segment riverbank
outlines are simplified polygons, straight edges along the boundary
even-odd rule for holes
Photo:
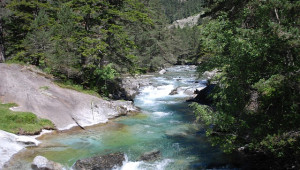
[[[78,126],[82,128],[101,123],[106,123],[109,119],[137,112],[138,110],[131,101],[115,101],[105,100],[99,97],[60,87],[53,82],[53,77],[44,73],[33,66],[26,66],[15,64],[8,64],[0,63],[0,103],[16,103],[18,107],[11,107],[10,110],[17,112],[15,113],[18,117],[20,112],[31,112],[26,114],[27,117],[36,117],[39,119],[33,119],[34,121],[47,119],[54,123],[56,129],[60,131],[69,129]],[[0,139],[1,143],[0,153],[1,157],[0,163],[1,167],[9,160],[11,156],[28,146],[25,141],[25,144],[18,141],[22,136],[17,135],[1,131]],[[18,134],[25,134],[27,135],[40,133],[40,128],[33,132],[31,132],[33,128],[16,128],[10,132]],[[35,146],[39,143],[38,141],[30,142],[29,143]],[[36,138],[34,137],[27,137],[27,140]]]
[[[65,167],[71,168],[77,160],[81,160],[95,156],[119,152],[124,153],[127,158],[120,169],[192,169],[211,168],[240,167],[234,163],[239,161],[234,155],[223,154],[217,147],[212,147],[206,137],[203,128],[198,124],[194,122],[195,119],[193,111],[186,100],[195,94],[189,93],[194,89],[205,86],[200,80],[196,80],[195,68],[190,66],[176,66],[171,68],[167,68],[165,74],[155,74],[144,78],[151,83],[144,87],[140,88],[139,92],[134,99],[134,104],[141,109],[141,113],[133,116],[126,116],[115,119],[105,124],[101,124],[89,127],[84,130],[79,128],[60,132],[60,131],[38,138],[43,143],[37,147],[32,147],[22,151],[15,155],[9,163],[9,169],[30,169],[30,165],[33,159],[39,155],[45,157],[49,160],[59,163]],[[160,151],[161,155],[158,160],[148,162],[140,160],[140,155],[155,150]],[[176,93],[172,94],[170,93],[176,89]]]
[[[64,130],[76,126],[84,127],[106,122],[110,119],[121,115],[125,115],[138,110],[138,109],[134,107],[131,101],[110,101],[94,96],[82,93],[72,90],[59,87],[48,76],[32,66],[23,66],[15,64],[7,65],[9,64],[0,64],[0,100],[4,103],[15,103],[19,106],[12,109],[15,111],[23,111],[35,113],[38,117],[51,120],[55,125],[58,130]]]
[[[38,146],[41,142],[36,139],[44,134],[52,132],[49,130],[43,130],[39,135],[29,136],[16,135],[2,130],[0,130],[0,144],[1,142],[0,149],[0,153],[1,157],[0,158],[0,169],[2,169],[6,162],[8,162],[12,156],[20,151],[25,148],[29,146]]]

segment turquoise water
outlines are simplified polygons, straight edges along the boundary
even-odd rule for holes
[[[191,96],[190,91],[197,87],[203,86],[200,82],[195,83],[195,71],[192,67],[186,66],[176,66],[168,69],[168,72],[164,75],[155,75],[150,77],[152,84],[141,89],[140,93],[135,99],[135,105],[140,108],[142,113],[132,116],[122,117],[114,120],[107,124],[90,127],[85,130],[77,129],[48,135],[44,135],[41,139],[42,145],[38,147],[30,148],[17,155],[11,165],[10,169],[30,169],[30,163],[36,155],[41,155],[46,157],[50,160],[58,162],[69,168],[79,159],[89,157],[96,155],[120,151],[125,153],[127,157],[126,161],[123,166],[116,169],[129,169],[127,170],[139,169],[233,169],[237,168],[238,160],[234,155],[228,155],[224,154],[216,147],[212,147],[205,136],[205,132],[201,125],[194,123],[194,117],[192,111],[185,100]],[[139,157],[144,153],[155,149],[161,150],[161,159],[153,162],[145,162],[139,161]],[[175,95],[168,95],[172,90],[180,87],[179,93]]]

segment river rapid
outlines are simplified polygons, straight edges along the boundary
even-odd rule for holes
[[[141,109],[141,113],[133,116],[120,117],[105,124],[89,127],[84,130],[77,128],[71,130],[43,135],[39,140],[42,142],[41,146],[29,148],[15,155],[10,162],[6,169],[31,169],[30,164],[35,156],[40,155],[44,156],[50,160],[60,163],[69,170],[78,159],[120,151],[126,153],[126,160],[122,166],[115,169],[126,170],[144,169],[148,170],[171,169],[239,169],[239,157],[235,155],[223,154],[218,147],[212,147],[205,136],[205,131],[201,125],[194,122],[195,118],[188,102],[184,102],[192,96],[193,90],[204,86],[205,80],[197,79],[194,66],[175,66],[167,69],[167,73],[163,75],[154,74],[144,77],[150,80],[151,85],[141,88],[140,93],[134,100],[135,105]],[[148,162],[139,161],[139,157],[144,153],[155,149],[161,151],[161,157],[158,161]],[[173,95],[169,93],[178,87],[178,93]]]

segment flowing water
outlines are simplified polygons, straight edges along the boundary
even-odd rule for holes
[[[45,135],[40,138],[42,146],[29,148],[15,156],[8,169],[30,169],[30,164],[36,155],[42,155],[49,159],[62,164],[69,169],[78,159],[83,158],[120,151],[126,153],[126,160],[123,166],[116,169],[128,170],[141,169],[224,169],[238,169],[238,159],[233,155],[225,155],[216,147],[212,147],[205,136],[205,132],[201,125],[194,123],[194,117],[192,111],[189,107],[189,103],[185,102],[187,98],[191,97],[191,93],[194,88],[204,86],[200,81],[196,81],[195,68],[188,66],[177,66],[168,69],[168,72],[164,75],[155,75],[147,77],[151,81],[151,85],[142,88],[139,95],[137,95],[134,102],[136,106],[140,108],[142,113],[133,116],[121,117],[110,122],[110,123],[89,127],[85,130],[77,129]],[[161,159],[153,162],[144,162],[139,160],[140,155],[155,149],[161,151]],[[178,94],[173,95],[169,95],[171,91],[179,86]]]

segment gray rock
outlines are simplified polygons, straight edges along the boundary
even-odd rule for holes
[[[42,156],[36,156],[33,161],[31,165],[31,168],[34,170],[62,170],[63,168],[61,164],[51,161],[46,158]]]
[[[213,78],[218,74],[219,70],[215,69],[211,71],[205,71],[203,74],[203,76],[207,78],[209,80]]]
[[[259,95],[257,91],[251,91],[250,94],[250,98],[248,103],[245,108],[246,110],[254,112],[257,112],[259,107],[258,106],[258,101]]]
[[[117,84],[118,84],[115,90],[113,95],[113,99],[122,99],[129,100],[133,101],[134,97],[139,93],[139,89],[142,87],[149,85],[150,83],[149,79],[148,79],[143,76],[137,76],[135,77],[130,76],[126,77],[123,77],[119,79]]]
[[[154,150],[152,151],[144,153],[141,157],[140,155],[140,160],[145,161],[152,161],[156,160],[160,158],[160,151],[158,150]]]
[[[98,97],[78,92],[73,90],[62,88],[52,82],[48,75],[36,70],[35,66],[23,66],[15,64],[9,64],[0,63],[0,94],[1,102],[8,103],[18,103],[18,107],[13,108],[14,111],[27,111],[32,112],[39,117],[51,120],[59,130],[69,129],[74,126],[79,126],[84,127],[106,122],[110,119],[121,115],[125,115],[128,113],[137,111],[132,102],[120,101],[117,102],[113,101],[108,101]]]
[[[117,152],[118,153],[113,153],[105,155],[92,157],[90,158],[78,160],[75,164],[74,167],[75,170],[110,170],[115,167],[119,167],[122,166],[123,162],[124,160],[125,162],[125,157],[123,153]]]
[[[171,25],[168,26],[169,29],[174,28],[182,28],[187,27],[185,26],[191,27],[197,24],[200,17],[200,14],[198,14],[193,16],[192,16],[182,19],[174,21]]]
[[[174,95],[178,94],[178,90],[177,92],[178,88],[174,89],[168,94],[170,95]]]
[[[176,90],[179,92],[182,92],[187,95],[192,96],[194,95],[195,88],[190,88],[180,87]]]
[[[159,75],[160,73],[161,75],[166,73],[167,71],[164,69],[163,69],[159,71]]]

